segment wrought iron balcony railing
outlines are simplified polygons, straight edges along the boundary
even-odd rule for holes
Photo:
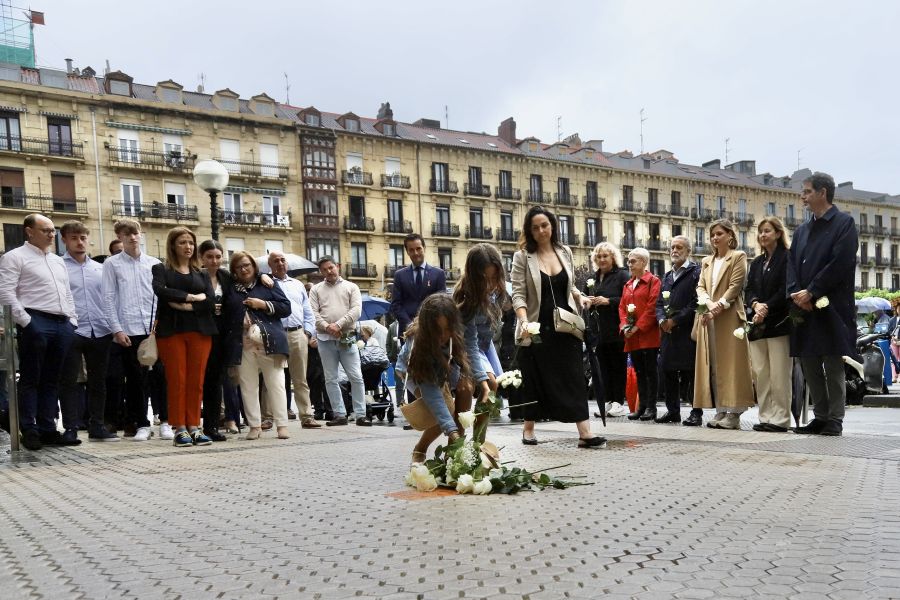
[[[577,195],[573,194],[566,194],[554,193],[554,201],[557,205],[566,206],[578,206],[578,199]]]
[[[398,174],[381,174],[381,186],[386,187],[402,189],[411,189],[410,177]]]
[[[606,209],[606,201],[604,198],[600,198],[596,196],[586,196],[584,203],[585,208],[590,208],[604,210]]]
[[[393,278],[398,270],[402,268],[405,265],[384,265],[384,273],[385,277],[389,278]]]
[[[62,142],[45,139],[2,135],[0,139],[0,151],[12,152],[83,159],[83,144],[79,142]]]
[[[287,180],[289,176],[289,169],[288,165],[231,160],[219,158],[216,158],[228,171],[231,176],[248,178]]]
[[[448,281],[455,281],[459,279],[460,275],[460,268],[452,268],[450,269],[444,269],[447,282]]]
[[[57,212],[87,215],[87,198],[57,198],[50,196],[30,194],[21,192],[16,188],[11,189],[7,187],[0,195],[0,209],[20,210],[30,212],[50,213]]]
[[[353,170],[343,170],[341,179],[342,183],[346,185],[367,187],[373,185],[373,179],[372,174],[373,173]]]
[[[452,181],[436,180],[430,180],[429,190],[431,193],[450,194],[458,194],[458,186],[456,182]]]
[[[287,228],[291,226],[290,215],[277,215],[270,213],[250,211],[230,210],[225,210],[221,212],[221,221],[224,226],[249,226],[272,227],[280,227]]]
[[[344,216],[344,229],[348,231],[364,231],[375,232],[374,218],[362,217]]]
[[[377,277],[377,270],[375,265],[370,263],[366,264],[355,264],[352,263],[344,265],[344,277],[351,278],[373,278]]]
[[[495,190],[495,198],[499,199],[516,200],[518,201],[521,200],[521,191],[516,188],[512,188],[496,187]]]
[[[407,220],[397,220],[383,219],[383,229],[384,233],[408,234],[413,232],[411,221]]]
[[[481,184],[471,183],[464,183],[464,194],[467,196],[486,197],[490,197],[491,193],[490,186]]]
[[[332,181],[336,180],[336,169],[333,167],[327,167],[306,165],[302,167],[302,171],[304,180],[317,180]]]
[[[466,226],[465,235],[466,239],[476,239],[487,240],[492,239],[492,229],[489,227],[478,227]]]
[[[693,208],[691,211],[691,218],[702,221],[709,221],[713,220],[713,211],[710,209],[702,209]]]
[[[668,208],[666,205],[662,205],[657,202],[648,202],[646,205],[646,211],[648,214],[663,215],[668,215]]]
[[[576,246],[580,245],[579,235],[572,233],[560,232],[559,237],[560,243],[571,246]]]
[[[134,149],[123,147],[109,146],[107,149],[110,166],[148,170],[172,172],[179,172],[191,171],[195,164],[195,156],[188,153],[175,151],[163,152]]]
[[[533,190],[529,189],[527,193],[527,200],[530,202],[548,204],[551,200],[551,196],[550,192],[544,192],[537,190]]]
[[[148,204],[138,204],[127,202],[114,202],[113,207],[114,213],[118,215],[157,219],[179,222],[184,221],[199,221],[198,209],[196,205],[182,205],[176,204],[155,202]]]
[[[627,200],[622,200],[619,205],[620,212],[641,212],[642,208],[640,202],[631,201]]]
[[[520,236],[520,230],[518,230],[499,228],[496,233],[496,240],[502,242],[517,242]]]
[[[432,236],[455,237],[460,237],[460,227],[457,225],[436,223],[432,223],[431,234]]]
[[[675,217],[687,218],[690,216],[690,212],[688,208],[680,205],[670,205],[668,208],[668,212],[670,216]]]

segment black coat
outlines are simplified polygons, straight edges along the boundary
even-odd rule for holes
[[[152,285],[157,298],[156,316],[157,322],[156,333],[157,337],[167,337],[178,333],[197,332],[207,335],[216,335],[217,329],[213,316],[214,312],[214,299],[210,280],[206,271],[191,270],[189,280],[186,275],[181,275],[161,263],[152,266]],[[206,300],[192,303],[193,311],[180,311],[169,306],[169,302],[185,303],[188,294],[202,294],[206,294]]]
[[[690,338],[697,307],[697,288],[701,269],[699,264],[691,262],[676,281],[671,270],[666,273],[662,281],[661,292],[656,305],[656,318],[658,322],[670,318],[676,323],[670,333],[661,332],[660,357],[660,369],[667,371],[683,370],[693,371],[695,362],[696,342]],[[669,291],[668,305],[671,316],[666,315],[666,301],[662,296]]]
[[[750,264],[745,293],[745,305],[749,323],[756,312],[751,307],[754,302],[765,303],[768,308],[768,315],[761,325],[753,326],[748,339],[754,340],[784,336],[790,334],[790,322],[787,318],[789,303],[786,293],[787,266],[789,251],[778,244],[766,269],[765,264],[768,257],[764,254],[757,257]]]
[[[245,312],[250,312],[253,319],[260,327],[263,333],[266,355],[281,354],[287,356],[289,352],[288,342],[281,319],[291,315],[291,305],[277,281],[272,289],[261,284],[258,277],[253,288],[246,290],[236,283],[232,284],[223,299],[225,350],[225,365],[230,366],[240,365],[243,348],[243,325]],[[265,310],[248,309],[242,302],[248,298],[257,298],[273,303],[274,314],[268,314]]]
[[[792,328],[791,339],[791,356],[830,356],[853,355],[855,351],[855,308],[854,289],[858,236],[853,217],[832,206],[821,218],[809,220],[798,227],[794,236],[788,262],[786,291],[788,295],[805,289],[811,293],[813,302],[823,297],[829,298],[829,307],[804,313],[804,322]]]
[[[592,307],[589,313],[589,324],[595,340],[595,345],[610,344],[624,345],[623,339],[619,334],[619,305],[622,295],[624,286],[630,277],[629,270],[615,267],[602,280],[599,269],[594,275],[595,284],[587,291],[589,296],[603,296],[609,299],[609,305]]]

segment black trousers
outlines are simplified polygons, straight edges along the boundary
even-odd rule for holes
[[[692,405],[693,401],[693,395],[694,373],[693,369],[689,370],[664,370],[660,367],[660,374],[664,384],[664,391],[666,407],[668,412],[674,414],[680,414],[681,403],[685,402]]]
[[[617,402],[623,405],[628,406],[625,398],[626,380],[627,356],[624,350],[624,342],[597,345],[596,353],[601,373],[604,392],[604,398],[597,398],[598,406],[603,402]]]
[[[307,374],[307,382],[310,389],[310,401],[316,415],[330,418],[333,416],[331,406],[326,392],[324,375],[324,371],[319,353],[317,348],[308,347]]]
[[[126,421],[125,416],[124,374],[122,357],[124,348],[115,342],[110,344],[106,376],[106,388],[105,421],[109,426],[110,431],[114,431],[122,428]]]
[[[632,351],[630,353],[638,382],[639,404],[640,409],[655,409],[658,395],[658,373],[657,360],[658,348],[652,348]]]
[[[223,386],[225,378],[224,351],[223,338],[219,335],[214,335],[212,339],[212,343],[206,367],[203,390],[202,403],[202,423],[204,430],[217,430],[222,410],[223,394]]]
[[[125,380],[125,414],[124,421],[126,425],[132,425],[137,428],[150,426],[147,416],[147,403],[149,384],[149,371],[147,367],[143,367],[137,360],[137,349],[141,341],[147,338],[146,334],[138,336],[130,336],[131,346],[127,347],[122,347],[121,356],[122,369]]]
[[[89,424],[91,428],[96,428],[104,424],[107,391],[106,378],[112,335],[88,338],[76,334],[73,342],[63,362],[59,392],[64,429],[74,429],[80,426],[83,412],[81,387],[78,383],[83,359],[87,374],[87,381],[86,385],[89,411]]]

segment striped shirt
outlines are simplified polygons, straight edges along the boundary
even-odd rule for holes
[[[104,310],[112,333],[124,332],[128,336],[140,336],[149,334],[155,309],[156,296],[152,288],[152,266],[161,261],[142,252],[137,258],[133,258],[124,251],[106,259],[103,265],[103,274],[102,289]]]
[[[102,278],[103,268],[101,264],[87,257],[83,263],[79,263],[74,257],[66,253],[63,257],[68,273],[71,292],[73,297],[78,318],[77,335],[88,338],[105,336],[111,333],[103,307],[102,290]]]

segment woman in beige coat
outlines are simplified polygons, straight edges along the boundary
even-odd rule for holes
[[[746,320],[742,294],[747,272],[747,258],[745,252],[733,250],[737,246],[734,228],[728,220],[720,219],[710,224],[709,233],[714,253],[702,260],[700,277],[697,289],[699,304],[705,301],[708,311],[696,319],[694,329],[697,345],[695,368],[694,408],[716,408],[716,417],[706,425],[713,428],[740,429],[740,413],[755,404],[752,384],[748,342],[744,336],[737,337],[734,331],[745,326]]]

